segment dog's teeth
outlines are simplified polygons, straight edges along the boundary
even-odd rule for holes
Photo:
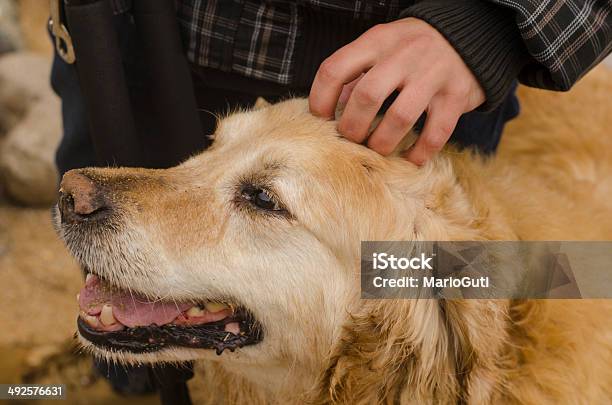
[[[87,284],[92,280],[93,276],[93,274],[89,273],[87,273],[85,281],[86,285]]]
[[[99,325],[97,317],[88,315],[85,315],[84,318],[85,322],[90,326],[94,328],[97,328]]]
[[[100,316],[100,320],[103,325],[108,326],[109,326],[116,323],[116,320],[113,314],[112,306],[109,304],[105,304],[102,308]]]
[[[222,303],[214,302],[207,302],[205,305],[206,310],[213,313],[221,311],[229,308],[228,305]]]
[[[225,331],[233,334],[236,335],[240,334],[240,327],[238,323],[239,322],[231,322],[227,324],[226,324],[224,328]]]
[[[190,308],[186,313],[189,317],[200,317],[204,315],[204,310],[202,309],[198,306],[194,306]]]

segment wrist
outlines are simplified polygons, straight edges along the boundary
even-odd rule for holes
[[[455,49],[475,76],[485,93],[486,101],[477,109],[486,111],[494,109],[505,97],[518,73],[529,60],[529,55],[522,41],[511,12],[501,7],[497,7],[478,0],[470,0],[459,2],[452,0],[429,0],[415,4],[402,12],[400,17],[414,17],[423,20],[439,31]]]

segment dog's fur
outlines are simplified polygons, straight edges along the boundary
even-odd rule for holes
[[[359,300],[359,240],[612,240],[612,120],[608,114],[610,86],[602,86],[606,76],[594,75],[589,86],[566,97],[522,90],[524,115],[508,130],[497,157],[489,159],[450,148],[421,169],[399,158],[386,158],[339,137],[334,124],[309,115],[305,100],[293,100],[232,115],[220,121],[211,149],[169,170],[119,169],[88,169],[82,172],[104,186],[119,212],[112,229],[92,235],[86,247],[76,235],[62,235],[77,258],[123,287],[172,298],[232,298],[251,310],[264,326],[264,341],[218,357],[206,350],[173,349],[146,355],[124,355],[93,349],[98,354],[121,361],[148,362],[198,359],[204,372],[194,384],[204,387],[203,403],[261,403],[434,404],[468,403],[582,404],[607,403],[612,397],[612,305],[609,301],[405,300]],[[244,181],[267,185],[287,209],[288,214],[268,215],[241,203],[236,191]]]

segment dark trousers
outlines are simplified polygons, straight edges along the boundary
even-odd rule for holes
[[[182,160],[208,146],[208,141],[205,135],[213,133],[216,123],[215,114],[223,113],[230,109],[252,106],[258,95],[264,94],[268,100],[273,101],[295,95],[305,95],[308,89],[279,88],[271,91],[269,85],[262,82],[260,88],[252,84],[244,91],[231,90],[219,82],[209,83],[202,76],[196,75],[194,81],[200,116],[204,133],[191,144],[198,145],[198,150],[183,151],[182,155],[175,155],[166,158],[164,154],[167,145],[172,143],[172,134],[160,134],[147,118],[151,116],[147,100],[147,88],[142,79],[146,74],[147,68],[143,64],[137,37],[129,16],[125,15],[114,16],[118,34],[134,113],[140,131],[149,137],[149,155],[156,158],[142,163],[142,166],[155,167],[167,167],[177,164]],[[89,133],[87,113],[78,82],[75,66],[66,64],[56,53],[54,60],[51,76],[52,87],[62,100],[62,110],[64,129],[63,136],[56,155],[56,162],[61,175],[71,169],[98,165],[92,140]],[[450,140],[464,146],[474,146],[486,153],[494,152],[500,139],[505,123],[519,113],[519,106],[513,90],[496,110],[488,113],[472,112],[462,116]],[[150,392],[154,387],[150,379],[150,369],[143,367],[116,367],[101,361],[97,363],[99,371],[110,380],[116,390],[126,393]]]

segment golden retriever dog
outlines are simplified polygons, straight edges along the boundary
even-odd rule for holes
[[[128,363],[197,361],[198,375],[192,385],[204,387],[205,395],[192,394],[203,403],[252,404],[289,403],[392,404],[604,404],[612,400],[612,304],[604,300],[361,300],[359,278],[360,240],[612,240],[612,148],[609,76],[596,74],[567,96],[522,89],[523,115],[507,131],[498,154],[490,159],[450,147],[422,168],[397,157],[386,157],[339,137],[335,124],[310,115],[305,99],[295,99],[229,115],[220,121],[210,149],[169,170],[102,168],[72,170],[63,177],[56,221],[61,237],[88,274],[79,298],[78,340],[97,356]]]

